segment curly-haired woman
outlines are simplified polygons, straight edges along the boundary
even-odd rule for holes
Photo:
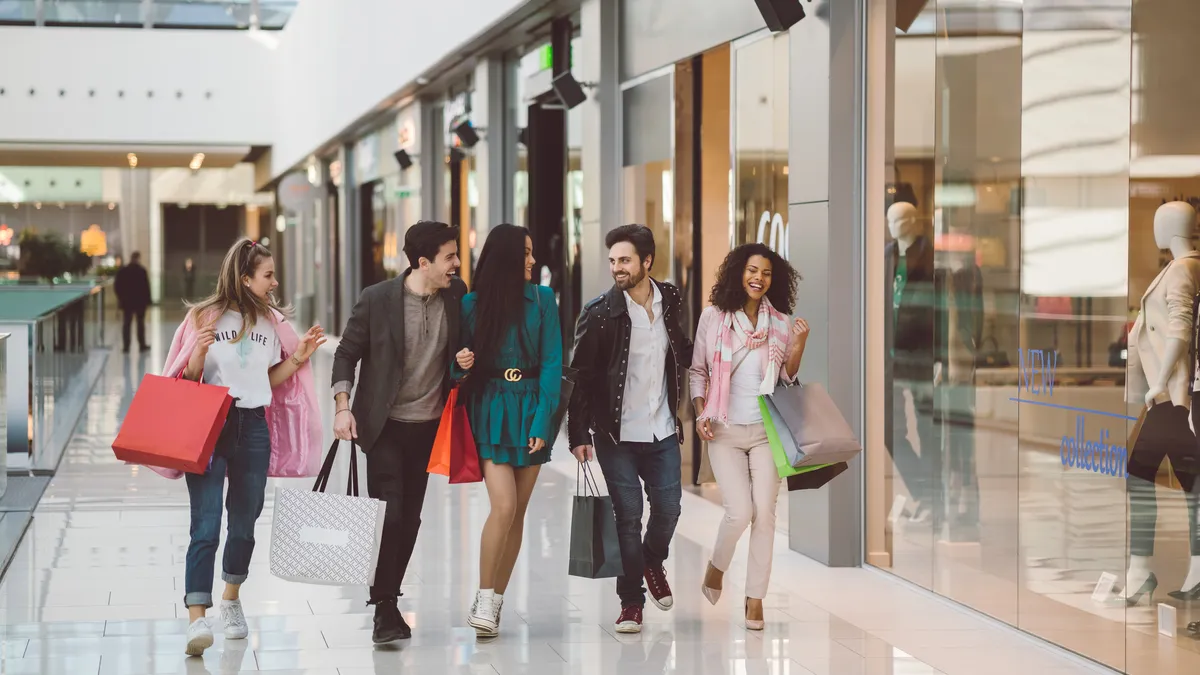
[[[800,275],[780,256],[763,244],[745,244],[730,252],[722,264],[707,307],[700,316],[690,377],[698,436],[708,442],[709,460],[723,496],[725,515],[719,525],[712,559],[708,566],[702,589],[706,598],[715,605],[721,593],[724,574],[732,560],[736,545],[748,525],[750,530],[744,623],[749,630],[763,629],[763,603],[771,572],[779,479],[757,399],[773,392],[778,381],[793,382],[799,369],[809,331],[808,323],[801,319],[790,320]]]

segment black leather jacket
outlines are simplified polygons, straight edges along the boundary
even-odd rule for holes
[[[626,381],[631,325],[624,293],[614,285],[609,291],[586,304],[577,322],[574,352],[571,366],[578,371],[568,413],[568,434],[571,447],[592,444],[592,433],[606,435],[614,444],[621,439],[622,393]],[[668,398],[676,425],[676,432],[680,433],[680,423],[677,415],[683,375],[692,358],[692,343],[680,322],[681,296],[679,290],[671,284],[651,281],[659,287],[663,300],[663,316],[670,344],[664,368],[668,385]]]

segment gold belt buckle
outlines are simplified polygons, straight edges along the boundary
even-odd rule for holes
[[[517,368],[509,368],[504,371],[504,379],[508,382],[519,382],[524,378],[521,370]]]

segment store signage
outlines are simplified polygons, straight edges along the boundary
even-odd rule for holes
[[[788,224],[783,220],[783,216],[779,213],[773,214],[769,211],[764,211],[760,219],[757,234],[757,243],[764,244],[777,253],[785,260],[790,260],[788,241]]]
[[[1110,431],[1104,428],[1094,431],[1089,431],[1089,422],[1099,418],[1115,418],[1130,420],[1127,416],[1061,404],[1053,401],[1060,355],[1056,350],[1018,349],[1018,396],[1012,399],[1015,403],[1071,411],[1076,413],[1073,428],[1067,433],[1061,435],[1060,448],[1060,458],[1063,466],[1113,476],[1125,477],[1127,473],[1128,451],[1124,444],[1112,444]]]

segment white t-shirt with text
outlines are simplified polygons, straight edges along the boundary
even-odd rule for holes
[[[240,408],[253,408],[269,406],[272,400],[272,390],[269,377],[269,369],[282,361],[282,348],[271,318],[260,318],[241,340],[234,342],[243,324],[241,315],[235,311],[228,311],[217,321],[215,341],[210,347],[205,361],[204,380],[208,383],[229,388],[229,393],[235,400],[235,405]]]

